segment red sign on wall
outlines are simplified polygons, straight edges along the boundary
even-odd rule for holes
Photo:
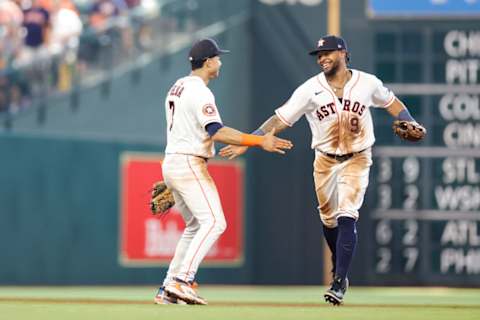
[[[149,208],[150,192],[154,182],[162,179],[161,167],[163,156],[159,154],[137,153],[123,153],[121,157],[120,175],[120,263],[127,266],[167,265],[173,257],[176,245],[183,232],[185,224],[179,212],[173,207],[166,217],[161,218],[150,213]],[[208,164],[208,169],[216,184],[220,197],[227,224],[227,229],[212,247],[201,265],[237,266],[243,263],[243,238],[244,234],[243,225],[243,205],[244,201],[243,188],[244,171],[242,163],[210,160]]]

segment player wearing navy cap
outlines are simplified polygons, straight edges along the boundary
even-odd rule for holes
[[[199,265],[213,244],[226,229],[226,222],[218,193],[214,182],[207,170],[207,160],[215,155],[214,141],[230,144],[260,147],[266,151],[284,154],[285,149],[293,147],[290,141],[274,137],[274,129],[264,136],[246,134],[223,125],[212,91],[208,87],[209,81],[218,77],[221,66],[220,55],[229,51],[220,49],[213,39],[203,39],[194,44],[189,53],[189,59],[192,71],[188,76],[178,79],[170,89],[165,100],[165,110],[167,126],[167,143],[162,169],[164,181],[174,196],[176,207],[183,217],[186,226],[183,234],[178,243],[163,284],[159,289],[154,301],[158,304],[182,303],[195,304],[207,304],[206,300],[198,295],[194,281]]]
[[[325,239],[332,254],[333,270],[333,282],[324,295],[326,301],[335,305],[341,304],[348,287],[347,277],[357,240],[356,223],[368,184],[369,170],[372,163],[371,148],[375,141],[373,122],[370,112],[370,107],[383,108],[396,118],[409,124],[417,124],[420,140],[426,133],[424,128],[415,122],[404,105],[376,76],[354,69],[348,68],[349,55],[346,43],[342,38],[328,34],[318,40],[316,48],[308,53],[317,57],[317,62],[323,71],[309,79],[295,90],[289,100],[274,113],[255,133],[261,134],[274,128],[278,132],[292,126],[303,116],[308,120],[312,134],[312,148],[315,152],[314,169],[314,182]],[[245,152],[248,147],[228,146],[219,151],[222,156],[233,158]]]

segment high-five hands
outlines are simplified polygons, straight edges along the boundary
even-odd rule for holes
[[[284,150],[288,150],[292,148],[293,146],[292,142],[288,140],[279,138],[274,135],[275,133],[275,129],[272,129],[272,130],[264,135],[264,139],[261,145],[262,149],[269,152],[274,152],[282,154],[286,154]]]
[[[269,152],[274,152],[282,154],[286,154],[284,150],[290,150],[293,146],[292,142],[288,140],[276,137],[275,135],[275,129],[273,129],[265,135],[261,145],[261,148]],[[232,145],[228,145],[219,151],[220,156],[228,158],[229,160],[233,159],[247,151],[248,147],[246,146]]]

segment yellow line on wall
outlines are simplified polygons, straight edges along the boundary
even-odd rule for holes
[[[328,34],[336,35],[340,35],[341,34],[340,25],[340,11],[341,3],[340,5],[341,0],[328,0],[327,9],[328,7],[327,18],[328,22],[327,26],[327,30]]]

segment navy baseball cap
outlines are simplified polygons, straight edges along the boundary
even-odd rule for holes
[[[332,35],[328,35],[323,37],[318,41],[316,49],[309,52],[310,55],[316,55],[319,53],[317,52],[325,51],[344,50],[348,51],[347,48],[346,42],[343,38]]]
[[[200,40],[194,44],[190,50],[189,55],[189,61],[202,61],[225,53],[229,53],[231,51],[227,50],[220,49],[216,42],[213,39],[207,38]]]

